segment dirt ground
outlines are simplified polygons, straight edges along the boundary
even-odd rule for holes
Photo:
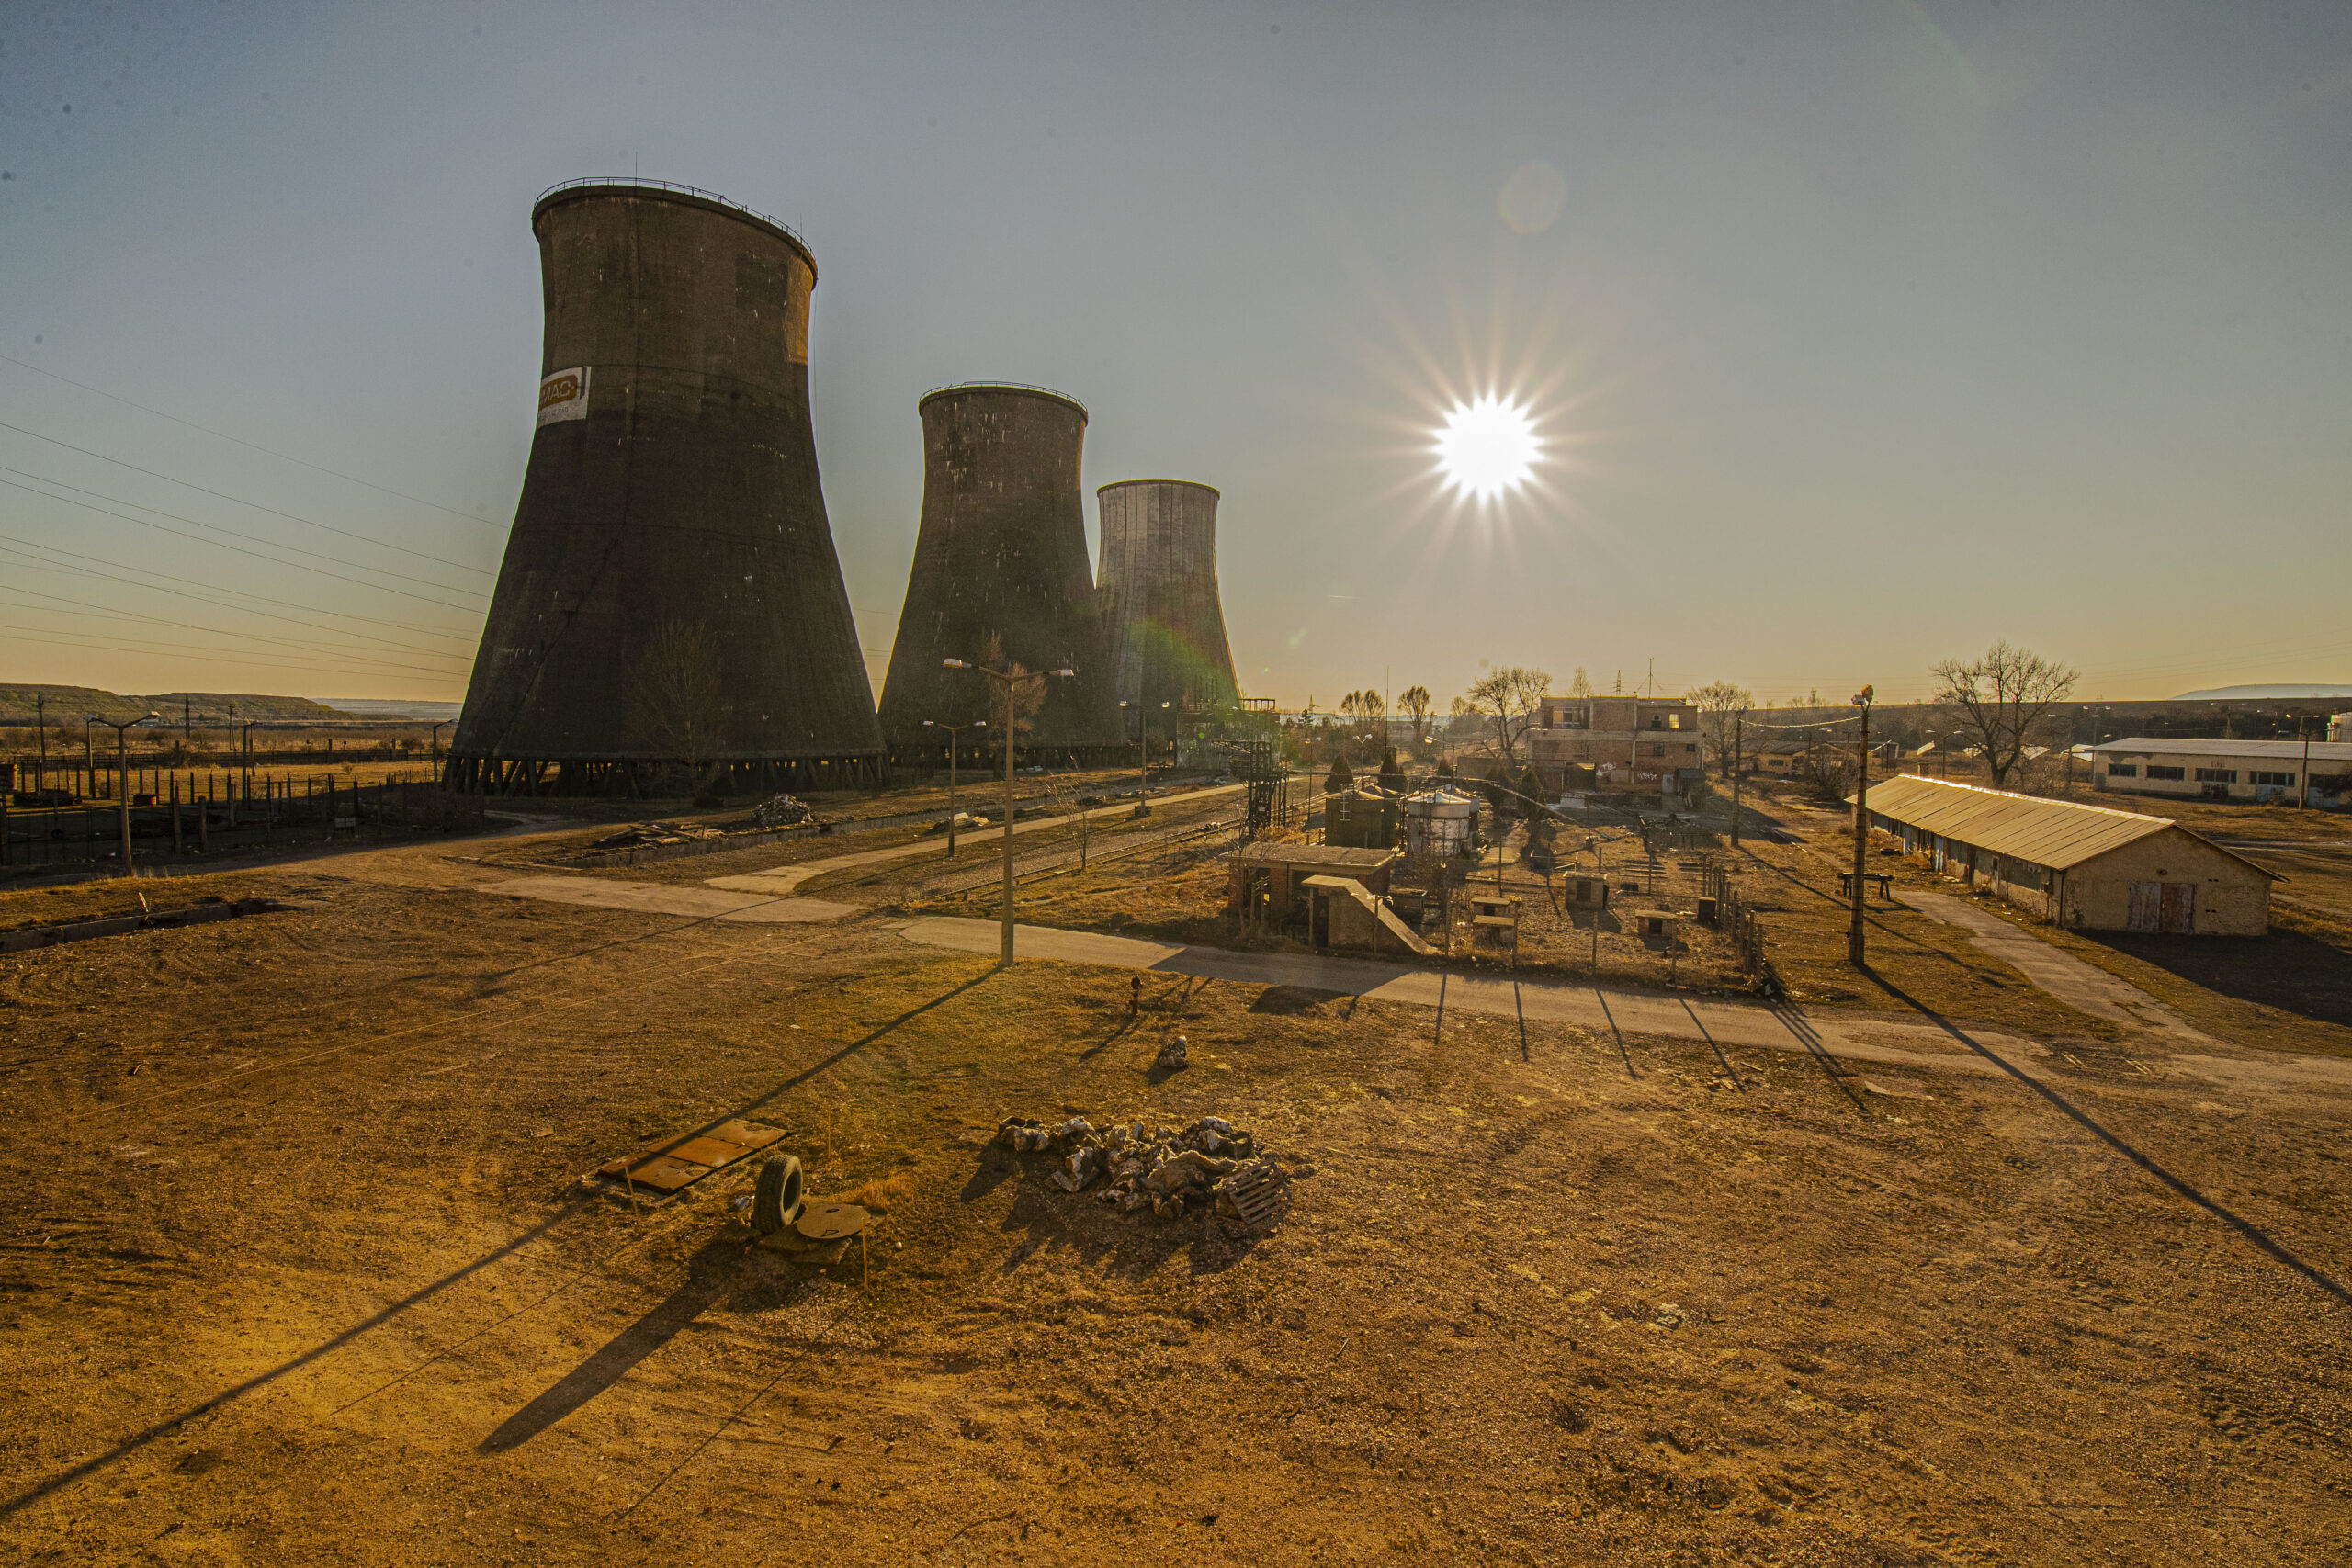
[[[2352,1551],[2352,1242],[2339,1079],[2230,1089],[2156,1040],[2109,1041],[2000,987],[1952,1022],[1954,1063],[1982,1064],[1969,1018],[2069,1040],[2067,1054],[1996,1074],[1860,1072],[1826,1059],[1447,1014],[1327,992],[1152,976],[1132,1020],[1126,972],[1035,961],[1010,971],[900,939],[896,889],[870,889],[873,912],[826,925],[735,924],[484,897],[481,843],[357,852],[225,878],[290,910],[0,959],[0,1093],[18,1138],[0,1158],[0,1544],[15,1561],[161,1562],[1086,1562],[1139,1548],[1279,1562],[1781,1562],[1822,1564],[2342,1562]],[[1228,1116],[1297,1165],[1291,1208],[1271,1235],[1117,1214],[985,1140],[1001,1115]],[[580,1176],[640,1144],[737,1114],[783,1128],[816,1190],[884,1204],[861,1284],[854,1252],[823,1270],[745,1246],[739,1168],[642,1211]],[[1218,870],[1118,863],[1036,884],[1024,919],[1193,907],[1160,886]],[[0,925],[119,902],[120,886],[0,895]],[[1194,1065],[1170,1077],[1150,1063],[1180,1029]],[[2289,1061],[2265,1041],[2219,1050]]]

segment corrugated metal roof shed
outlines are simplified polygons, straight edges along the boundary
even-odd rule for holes
[[[2304,753],[2304,742],[2298,740],[2181,739],[2136,737],[2101,743],[2094,750],[2102,756],[2133,757],[2167,754],[2191,756],[2232,757],[2258,761],[2301,760]],[[2352,762],[2352,742],[2312,741],[2308,746],[2312,761]]]
[[[1868,808],[1873,814],[1957,841],[2055,870],[2066,870],[2147,837],[2169,830],[2187,834],[2278,881],[2276,874],[2166,818],[2070,802],[2046,799],[1924,777],[1902,776],[1875,782],[1869,789]]]

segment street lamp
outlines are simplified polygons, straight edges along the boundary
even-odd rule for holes
[[[433,777],[437,784],[440,780],[441,773],[439,762],[438,733],[441,728],[447,727],[449,721],[440,721],[433,724],[431,728],[430,757]]]
[[[152,710],[142,716],[125,721],[115,721],[93,714],[85,719],[85,743],[88,738],[90,724],[104,724],[115,729],[118,736],[119,758],[119,813],[121,857],[125,877],[136,876],[132,855],[130,807],[130,783],[127,756],[127,728],[162,718],[159,712]]]
[[[949,738],[949,754],[951,780],[951,799],[948,824],[947,858],[955,858],[956,851],[956,738],[964,729],[988,727],[985,720],[970,721],[964,725],[951,726],[926,719],[922,723],[923,728],[936,728],[944,730]]]
[[[1014,959],[1013,909],[1014,742],[1017,733],[1015,704],[1017,687],[1024,681],[1044,678],[1026,671],[993,670],[967,660],[950,658],[943,660],[944,668],[974,671],[997,682],[1003,692],[1004,796],[1002,817],[1002,871],[1001,967],[1010,968]],[[1069,667],[1046,671],[1046,676],[1074,679],[1076,671]]]
[[[1148,706],[1139,700],[1132,702],[1124,700],[1117,705],[1122,708],[1136,707],[1138,711],[1139,790],[1148,790]],[[1164,701],[1158,705],[1164,711],[1170,707],[1170,703]]]

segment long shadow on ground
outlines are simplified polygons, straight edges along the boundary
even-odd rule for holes
[[[2259,1227],[2199,1191],[2112,1132],[2048,1084],[2016,1066],[1947,1018],[1936,1013],[1882,977],[1873,976],[1889,993],[1905,1002],[1960,1043],[2017,1080],[2178,1196],[2201,1208],[2233,1228],[2258,1250],[2334,1297],[2341,1304],[2352,1307],[2352,1290],[2298,1257]]]

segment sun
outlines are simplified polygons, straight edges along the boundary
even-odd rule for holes
[[[1532,417],[1522,405],[1488,393],[1454,407],[1437,434],[1434,448],[1444,478],[1458,491],[1483,501],[1497,499],[1528,481],[1543,451]]]

